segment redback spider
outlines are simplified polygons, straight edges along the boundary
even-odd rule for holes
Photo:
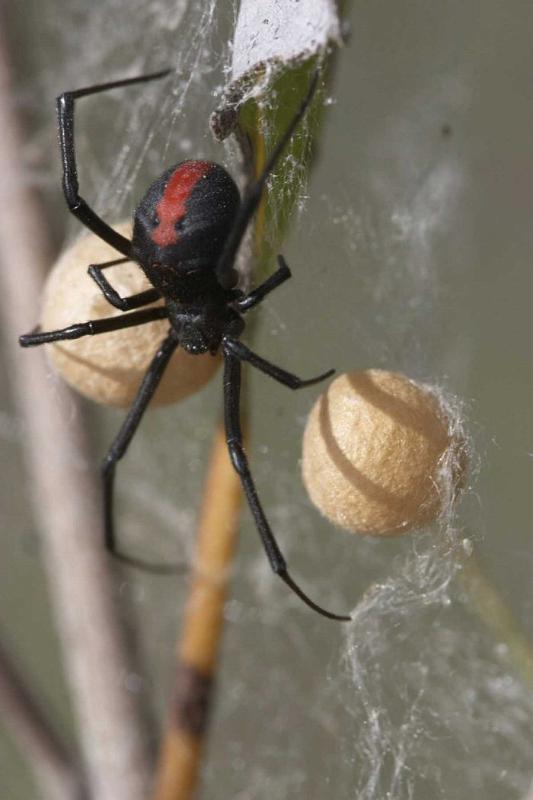
[[[241,362],[247,362],[292,390],[312,385],[332,376],[334,369],[306,381],[264,360],[239,340],[245,326],[242,315],[260,303],[267,295],[292,275],[283,257],[278,255],[278,269],[263,284],[246,294],[235,287],[239,277],[233,266],[237,251],[250,220],[258,206],[265,183],[311,102],[319,78],[315,73],[306,96],[258,177],[241,197],[233,178],[217,163],[191,159],[170,167],[152,184],[135,210],[132,241],[115,232],[79,195],[74,138],[74,108],[77,98],[164,77],[170,73],[170,69],[147,75],[94,86],[62,94],[57,101],[64,195],[70,211],[90,230],[122,254],[123,258],[91,266],[87,270],[111,305],[129,314],[69,325],[65,329],[43,332],[37,330],[19,338],[23,348],[146,324],[155,320],[168,319],[170,326],[146,372],[135,399],[118,434],[102,463],[105,545],[114,556],[127,564],[157,572],[169,572],[169,566],[150,564],[117,551],[113,521],[113,491],[116,463],[124,456],[175,349],[180,346],[191,354],[224,353],[224,399],[226,438],[231,460],[240,479],[272,570],[312,609],[327,617],[340,620],[351,619],[327,611],[311,600],[293,580],[261,506],[243,446],[240,419]],[[120,297],[104,275],[105,268],[128,261],[137,262],[153,287],[129,297]],[[142,308],[163,297],[164,306]]]

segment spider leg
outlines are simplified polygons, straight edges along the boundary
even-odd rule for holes
[[[74,136],[74,114],[75,100],[82,97],[113,89],[157,79],[169,75],[170,69],[134,78],[97,85],[61,94],[57,99],[57,109],[63,178],[62,182],[64,195],[70,211],[90,230],[125,256],[130,257],[131,245],[130,241],[118,233],[99,217],[79,194],[79,189],[76,160]]]
[[[333,369],[313,378],[305,380],[298,377],[267,361],[252,351],[245,345],[241,342],[228,336],[224,337],[225,350],[231,353],[241,361],[247,362],[280,383],[294,390],[311,386],[324,380],[334,374],[335,370]]]
[[[278,142],[257,180],[246,190],[232,228],[217,266],[216,273],[218,281],[223,285],[225,277],[229,272],[232,266],[243,236],[250,220],[259,205],[263,189],[269,176],[310,104],[317,86],[319,74],[317,70],[312,78],[306,95],[301,105]]]
[[[113,306],[123,311],[127,311],[135,309],[151,303],[160,298],[158,290],[154,288],[148,289],[125,298],[121,297],[103,274],[103,270],[113,266],[127,262],[129,258],[122,258],[103,263],[90,265],[87,270],[89,275],[96,283],[102,292],[107,301]]]
[[[349,621],[350,617],[335,614],[324,609],[309,598],[294,581],[288,572],[286,563],[262,508],[249,467],[248,460],[243,448],[240,420],[240,401],[241,365],[238,359],[231,351],[224,348],[225,369],[224,374],[224,400],[226,435],[228,448],[233,465],[239,476],[251,511],[255,521],[264,548],[273,572],[281,578],[303,602],[318,613],[326,617],[343,621]]]
[[[237,300],[234,304],[234,308],[240,313],[246,312],[261,302],[266,296],[280,285],[291,277],[291,272],[282,255],[277,256],[279,266],[275,273],[274,273],[258,287],[250,292],[245,296]]]
[[[137,326],[168,317],[166,306],[140,310],[127,315],[94,320],[83,323],[76,323],[65,328],[52,331],[41,332],[37,330],[19,337],[19,344],[23,347],[36,346],[51,342],[77,339],[87,335],[95,335],[121,329]]]
[[[118,560],[125,564],[151,572],[161,574],[175,573],[178,569],[178,565],[160,564],[153,564],[119,552],[117,548],[114,530],[113,511],[114,480],[117,462],[124,456],[139,425],[146,409],[159,384],[168,363],[178,344],[175,333],[171,330],[158,349],[144,377],[135,399],[125,419],[102,464],[103,505],[104,509],[105,541],[106,549]]]

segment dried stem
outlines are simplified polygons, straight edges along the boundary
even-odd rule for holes
[[[232,559],[235,547],[242,496],[239,479],[229,459],[222,425],[215,435],[205,487],[196,547],[193,581],[186,608],[183,629],[177,647],[177,662],[174,698],[161,753],[153,800],[189,800],[193,795],[198,778],[208,715],[210,698],[223,624],[223,610]]]
[[[91,798],[98,800],[145,800],[148,780],[147,760],[133,699],[124,686],[128,665],[118,617],[113,601],[113,585],[102,543],[100,507],[86,453],[85,437],[74,397],[61,381],[50,374],[41,351],[20,353],[17,344],[17,335],[34,327],[42,280],[47,264],[46,254],[51,250],[37,202],[24,180],[23,166],[20,162],[21,139],[11,103],[6,47],[0,40],[0,175],[0,258],[2,262],[0,298],[10,351],[12,383],[24,422],[26,454],[37,523],[42,536],[43,553],[69,687],[78,724],[81,751]]]

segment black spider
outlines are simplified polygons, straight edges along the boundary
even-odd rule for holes
[[[124,258],[89,267],[89,273],[111,305],[130,314],[70,325],[64,329],[46,332],[35,331],[19,338],[21,346],[28,347],[136,326],[160,319],[169,319],[169,331],[155,354],[124,422],[102,465],[106,546],[113,555],[128,564],[157,572],[168,571],[168,567],[150,564],[120,553],[116,549],[113,522],[113,488],[116,464],[124,455],[177,345],[194,354],[223,352],[225,420],[227,443],[232,462],[239,476],[272,569],[307,605],[326,617],[342,620],[351,619],[327,611],[313,602],[292,579],[259,500],[242,443],[239,404],[242,361],[247,362],[291,389],[312,385],[330,376],[333,369],[311,380],[303,380],[264,360],[238,340],[246,326],[241,315],[262,301],[270,292],[290,277],[290,271],[282,256],[278,256],[278,270],[248,295],[236,288],[238,276],[233,266],[236,254],[249,222],[258,205],[267,179],[309,105],[317,84],[317,75],[312,79],[307,95],[256,181],[247,189],[242,199],[233,180],[224,168],[212,162],[189,160],[170,167],[151,185],[135,211],[132,242],[117,233],[93,211],[79,194],[74,139],[74,105],[77,98],[116,88],[153,80],[168,75],[171,70],[90,87],[62,94],[57,101],[64,194],[70,211],[97,236],[123,254]],[[126,298],[121,298],[104,276],[103,269],[129,260],[136,261],[154,287]],[[140,309],[161,298],[165,301],[163,306]]]

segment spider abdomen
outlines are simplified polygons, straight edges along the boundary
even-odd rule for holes
[[[210,283],[240,204],[239,192],[233,180],[223,167],[215,163],[201,160],[188,160],[168,168],[149,188],[135,211],[132,244],[132,253],[147,275],[150,281],[167,296],[179,294],[180,283],[187,282],[192,275],[196,282],[203,274]]]

